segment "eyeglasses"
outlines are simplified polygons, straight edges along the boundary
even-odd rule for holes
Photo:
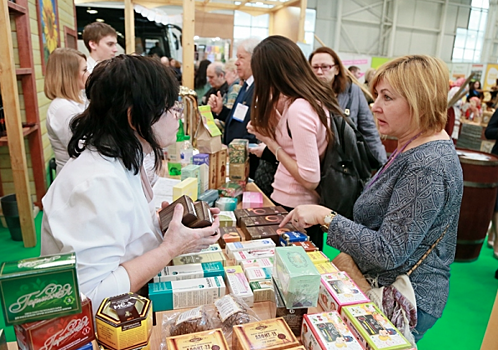
[[[322,72],[326,72],[333,68],[332,67],[336,66],[336,64],[332,64],[334,65],[326,65],[316,66],[312,66],[313,71],[318,72],[321,68]]]
[[[183,104],[177,101],[175,103],[166,113],[170,113],[176,120],[180,120],[182,118],[183,112]]]

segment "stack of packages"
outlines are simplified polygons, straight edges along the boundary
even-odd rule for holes
[[[4,316],[6,325],[14,325],[19,349],[35,350],[58,349],[62,350],[85,349],[92,349],[91,341],[95,338],[91,301],[79,292],[76,270],[76,258],[74,253],[48,256],[3,263],[0,272],[0,291]]]

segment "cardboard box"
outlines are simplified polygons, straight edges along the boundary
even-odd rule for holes
[[[237,242],[241,241],[241,237],[236,227],[234,226],[229,226],[227,227],[220,227],[219,230],[220,234],[220,238],[218,241],[219,245],[223,248],[227,247],[226,246],[226,243],[230,243]]]
[[[270,239],[262,239],[258,240],[248,241],[235,242],[226,244],[226,253],[229,258],[234,258],[234,252],[246,251],[263,249],[274,248],[276,244]]]
[[[368,297],[363,293],[349,276],[348,276],[346,272],[339,271],[341,272],[330,273],[322,275],[321,280],[319,296],[319,303],[323,310],[330,311],[336,310],[340,313],[343,306],[365,303],[370,301]]]
[[[273,284],[272,280],[266,280],[262,281],[249,282],[249,284],[254,296],[254,302],[258,302],[269,301],[274,302],[275,298],[275,293]]]
[[[261,226],[278,225],[282,222],[285,217],[286,216],[280,215],[268,215],[268,216],[246,217],[240,218],[240,227],[242,228],[246,227]]]
[[[234,163],[230,163],[229,168],[229,178],[231,182],[241,183],[242,184],[246,184],[249,176],[249,172],[250,168],[249,157],[246,161],[246,162],[238,164]]]
[[[283,296],[284,301],[287,308],[308,307],[313,307],[317,306],[320,282],[321,276],[317,270],[306,252],[301,247],[277,247],[276,252],[273,276]]]
[[[321,275],[329,273],[332,273],[339,272],[339,269],[331,262],[324,262],[326,263],[316,264],[315,265],[315,266]]]
[[[221,329],[212,330],[176,336],[166,337],[166,343],[167,349],[174,350],[192,350],[196,349],[221,350],[230,350],[228,345]]]
[[[217,159],[217,185],[216,187],[218,188],[224,184],[227,180],[227,175],[228,177],[227,170],[227,146],[222,144],[222,148],[219,152]]]
[[[211,277],[218,276],[224,277],[224,268],[221,262],[211,262],[213,263],[189,264],[185,265],[167,266],[156,276],[154,278],[154,282],[161,282],[174,281],[207,277]]]
[[[216,201],[219,197],[218,191],[213,189],[209,189],[197,197],[199,198],[197,200],[207,202],[210,207],[214,207]]]
[[[271,207],[253,208],[242,209],[238,209],[234,212],[237,219],[237,224],[240,225],[240,218],[245,217],[265,216],[270,215],[285,215],[288,213],[283,207],[279,206],[275,206]]]
[[[246,251],[233,252],[233,259],[238,263],[243,260],[254,259],[265,258],[269,258],[274,256],[275,255],[275,251],[274,247],[269,249],[257,249]]]
[[[260,192],[249,192],[245,191],[247,192],[243,192],[242,206],[244,209],[253,208],[258,208],[263,207],[263,194]]]
[[[246,227],[240,228],[244,234],[247,241],[252,240],[269,238],[273,240],[277,246],[279,244],[280,236],[287,232],[297,230],[289,222],[283,227],[279,227],[279,225],[260,226]]]
[[[0,270],[0,293],[5,321],[6,325],[13,325],[81,313],[81,306],[76,269],[76,253],[67,253],[20,260],[2,263]]]
[[[198,252],[192,253],[188,253],[177,256],[181,258],[181,257],[198,255],[214,253],[218,253],[216,252],[222,253],[222,249],[219,244],[215,243],[202,250]]]
[[[300,336],[301,334],[303,319],[304,315],[308,313],[308,308],[297,308],[291,309],[287,308],[284,302],[281,290],[280,290],[275,282],[275,279],[272,279],[273,284],[275,293],[275,300],[276,312],[275,316],[284,318],[287,323],[295,336]]]
[[[200,166],[191,164],[188,165],[182,168],[181,173],[181,179],[182,181],[187,179],[188,178],[195,178],[197,179],[198,189],[198,195],[206,191],[201,188],[201,181]]]
[[[197,215],[194,203],[190,197],[183,195],[178,198],[172,203],[158,212],[161,229],[163,234],[166,232],[173,217],[175,208],[178,204],[182,205],[184,210],[183,213],[182,224],[186,226],[190,226],[193,222],[197,220]]]
[[[292,246],[302,247],[306,252],[312,252],[317,251],[320,249],[311,241],[307,241],[303,242],[296,242],[289,244]],[[320,264],[315,264],[315,266],[319,265]]]
[[[150,300],[134,293],[124,294],[104,299],[101,304],[95,316],[96,327],[98,342],[103,345],[106,349],[117,350],[132,349],[147,345],[151,335],[153,323],[152,316],[152,306]]]
[[[222,211],[233,211],[237,208],[238,199],[236,198],[225,197],[221,197],[216,201],[215,206],[221,210]]]
[[[234,215],[232,211],[221,211],[218,215],[218,216],[220,223],[220,227],[231,227],[235,226],[236,220]]]
[[[296,338],[283,318],[279,318],[275,319],[267,320],[240,325],[235,325],[233,328],[233,346],[232,350],[261,350],[265,349],[270,350],[276,350],[292,348],[300,345],[299,341]]]
[[[374,303],[367,303],[348,306],[344,306],[341,311],[341,315],[348,325],[360,344],[366,349],[379,350],[397,350],[412,349],[411,345],[397,329],[392,324],[382,312],[377,307]]]
[[[206,153],[201,153],[193,155],[193,164],[195,165],[199,165],[199,166],[204,164],[208,166],[209,166],[210,162],[210,155]]]
[[[81,347],[95,339],[95,330],[93,321],[94,317],[90,300],[82,295],[81,299],[82,313],[57,318],[53,318],[14,326],[19,349],[28,350],[47,350],[51,349],[66,350],[70,350],[77,349]]]
[[[248,306],[252,307],[254,303],[254,296],[247,279],[243,271],[241,266],[237,265],[235,266],[225,267],[226,277],[228,287],[230,293],[240,298],[246,302]]]
[[[319,264],[323,263],[328,262],[330,261],[328,257],[322,252],[321,251],[318,251],[314,252],[308,252],[307,254],[313,263],[314,264]]]
[[[235,139],[230,142],[228,146],[229,152],[229,160],[230,164],[241,164],[246,162],[249,157],[249,151],[248,149],[249,141],[245,139]]]
[[[239,265],[245,270],[253,268],[263,268],[267,267],[269,268],[273,268],[274,259],[272,257],[268,258],[254,259],[243,260],[239,262]]]
[[[270,280],[271,282],[272,274],[272,268],[270,267],[265,267],[263,268],[253,268],[245,270],[245,274],[249,282],[263,281]]]
[[[280,237],[280,242],[279,242],[281,246],[289,246],[293,243],[300,242],[304,242],[309,241],[309,237],[304,233],[297,231],[290,231],[283,233]]]
[[[357,350],[362,350],[362,347],[355,338],[340,316],[335,310],[331,312],[327,312],[308,315],[304,315],[304,319],[302,327],[301,340],[305,344],[311,349],[332,350],[340,349]]]
[[[202,305],[211,303],[215,300],[225,295],[225,284],[222,277],[216,276],[214,277],[202,278],[177,281],[153,283],[149,283],[149,296],[153,304],[154,311],[161,311],[185,308],[191,308]]]
[[[185,195],[189,197],[194,201],[196,201],[198,197],[198,179],[196,178],[187,178],[178,184],[173,187],[173,200],[177,200],[181,196]]]
[[[217,189],[218,187],[218,176],[219,178],[218,169],[218,163],[219,153],[220,152],[216,153],[209,154],[209,189]]]
[[[225,260],[226,262],[225,256],[222,252],[214,251],[216,252],[197,253],[185,255],[178,256],[173,259],[173,265],[197,264],[200,263],[221,262],[225,267]]]

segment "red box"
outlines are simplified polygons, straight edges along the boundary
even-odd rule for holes
[[[39,350],[70,350],[77,349],[81,347],[95,339],[95,333],[93,319],[91,300],[82,295],[81,306],[82,304],[82,312],[78,314],[18,325],[14,327],[17,340],[20,349]]]

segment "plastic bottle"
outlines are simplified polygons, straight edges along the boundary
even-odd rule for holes
[[[180,162],[182,166],[182,168],[188,165],[192,164],[193,151],[194,151],[192,146],[190,142],[190,137],[191,136],[188,135],[184,136],[183,147],[180,152]]]

